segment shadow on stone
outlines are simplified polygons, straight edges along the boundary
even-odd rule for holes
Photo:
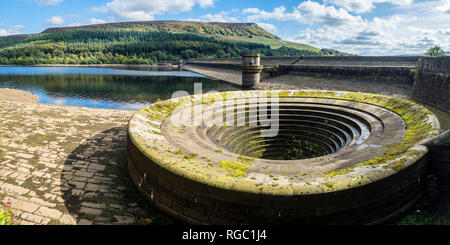
[[[140,194],[128,176],[127,165],[126,136],[126,126],[108,129],[84,141],[70,154],[65,163],[62,173],[62,188],[64,202],[71,216],[77,224],[172,224],[173,220],[169,216],[150,206]]]

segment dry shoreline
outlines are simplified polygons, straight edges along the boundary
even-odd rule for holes
[[[0,88],[0,100],[7,100],[19,102],[30,103],[36,103],[39,101],[39,97],[28,92],[27,91],[19,90],[4,88]]]

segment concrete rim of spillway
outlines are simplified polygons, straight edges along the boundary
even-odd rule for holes
[[[413,166],[424,158],[429,150],[422,143],[439,134],[440,128],[437,118],[425,108],[413,102],[397,98],[373,94],[337,91],[299,90],[281,90],[279,91],[237,91],[209,94],[196,95],[158,102],[137,112],[129,121],[128,138],[129,170],[133,181],[152,203],[173,214],[193,223],[224,223],[209,220],[197,219],[198,215],[188,215],[174,207],[175,202],[167,197],[160,197],[154,190],[156,185],[165,187],[167,191],[172,192],[177,188],[175,178],[202,186],[211,191],[224,191],[257,196],[262,203],[275,197],[286,198],[291,197],[300,198],[355,189],[385,180]],[[323,156],[300,160],[275,160],[259,158],[258,152],[260,145],[253,145],[253,140],[268,143],[244,127],[196,125],[191,122],[175,123],[174,117],[187,110],[195,111],[195,107],[200,107],[201,113],[222,106],[228,101],[251,110],[247,102],[253,98],[268,97],[268,103],[273,103],[272,98],[279,98],[276,103],[286,110],[279,113],[281,118],[287,113],[286,125],[292,125],[291,121],[305,123],[305,117],[297,118],[299,114],[308,116],[306,124],[286,131],[288,135],[299,132],[305,132],[323,148]],[[281,145],[273,143],[271,155],[283,149]],[[329,128],[319,120],[335,121],[335,125]],[[201,199],[202,194],[192,190],[192,195]],[[226,193],[218,199],[226,201]],[[194,197],[195,203],[204,204]]]

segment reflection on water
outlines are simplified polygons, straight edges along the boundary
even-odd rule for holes
[[[170,99],[173,93],[180,90],[186,91],[190,94],[194,94],[194,83],[202,83],[203,92],[237,90],[238,88],[226,83],[208,78],[191,72],[166,72],[104,68],[55,67],[0,67],[0,87],[26,90],[38,96],[41,103],[113,109],[137,110],[160,99]]]

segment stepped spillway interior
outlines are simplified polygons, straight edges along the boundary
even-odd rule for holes
[[[425,170],[428,150],[422,143],[439,133],[439,123],[434,115],[421,106],[405,100],[370,94],[327,91],[237,91],[222,93],[190,96],[157,103],[138,112],[130,121],[128,139],[129,170],[132,178],[138,187],[151,203],[168,212],[191,223],[202,224],[223,224],[264,223],[277,224],[300,223],[373,223],[387,218],[415,201],[423,191],[423,174]],[[290,153],[291,149],[302,149]]]
[[[336,153],[355,144],[360,144],[370,136],[371,128],[383,128],[384,126],[380,119],[371,113],[337,104],[327,104],[327,100],[316,99],[312,102],[297,99],[285,100],[278,103],[249,103],[244,100],[236,101],[236,109],[225,113],[232,113],[232,117],[245,119],[245,125],[228,127],[218,126],[208,127],[206,134],[212,141],[231,152],[250,157],[277,160],[293,160],[313,158]],[[271,130],[270,119],[277,118],[277,135],[273,137],[261,137],[261,130]],[[299,153],[297,157],[293,155],[286,155],[286,145],[296,144],[305,150]],[[259,107],[270,108],[267,118],[259,119]],[[234,121],[231,125],[237,125]]]

